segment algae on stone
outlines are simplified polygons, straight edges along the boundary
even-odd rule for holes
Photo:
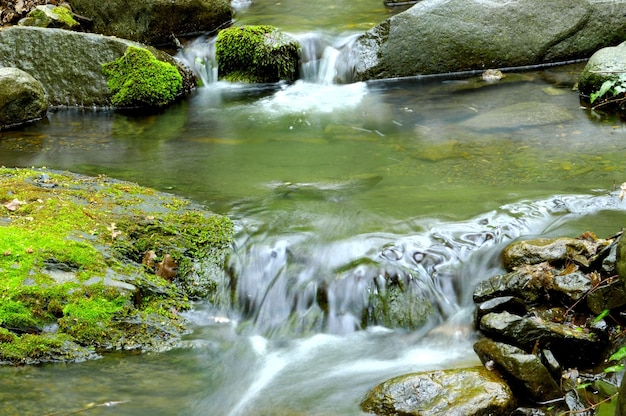
[[[124,55],[115,61],[102,65],[103,72],[108,78],[107,83],[112,94],[111,101],[114,105],[120,107],[151,106],[162,106],[171,103],[176,97],[182,87],[182,76],[174,66],[168,63],[157,60],[151,52],[145,49],[129,46]]]
[[[185,319],[178,313],[191,306],[181,283],[191,271],[184,264],[222,259],[232,236],[232,222],[227,218],[203,211],[186,200],[135,185],[102,177],[94,178],[42,170],[0,168],[0,323],[0,364],[25,364],[50,361],[73,361],[91,358],[98,352],[118,349],[159,350],[170,348],[186,330]],[[143,250],[154,252],[157,261],[169,255],[176,259],[175,280],[168,281],[156,274],[153,266],[142,264],[141,252],[122,249],[135,246],[136,241]],[[223,254],[207,260],[201,257],[208,252]],[[207,293],[216,285],[208,284]]]
[[[216,57],[218,64],[220,79],[234,82],[271,83],[281,81],[293,81],[297,78],[299,45],[296,40],[279,31],[274,26],[261,25],[257,26],[231,27],[219,32],[216,41]]]

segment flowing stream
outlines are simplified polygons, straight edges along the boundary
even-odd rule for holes
[[[187,315],[194,329],[175,350],[157,354],[109,354],[99,360],[69,365],[0,368],[0,413],[10,415],[217,415],[360,415],[359,402],[369,389],[389,377],[415,371],[476,365],[471,294],[476,282],[503,271],[499,255],[504,246],[515,239],[543,236],[574,236],[589,230],[604,238],[623,228],[626,203],[619,200],[617,189],[626,179],[626,128],[620,120],[601,117],[581,107],[573,87],[583,64],[509,73],[498,83],[485,83],[475,74],[340,84],[346,70],[341,54],[356,35],[395,13],[376,1],[320,1],[308,6],[295,0],[269,1],[237,2],[237,24],[273,24],[295,35],[303,44],[303,79],[291,85],[234,85],[216,81],[211,39],[200,38],[188,43],[178,56],[193,66],[206,83],[192,97],[155,115],[133,116],[109,111],[58,110],[45,121],[16,131],[0,133],[0,164],[7,166],[43,166],[93,175],[104,174],[188,197],[236,220],[237,234],[228,268],[238,276],[237,307],[200,303]],[[373,290],[385,290],[384,274],[401,279],[433,309],[427,319],[412,328],[396,328],[375,320],[365,328],[360,322]],[[520,103],[530,103],[525,110],[503,116],[498,111]]]

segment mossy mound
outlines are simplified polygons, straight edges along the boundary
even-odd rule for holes
[[[275,27],[266,25],[233,27],[220,31],[216,40],[216,58],[219,70],[219,78],[233,82],[268,83],[274,83],[282,80],[290,82],[296,80],[298,75],[299,45],[296,40],[279,31]]]
[[[182,76],[174,66],[168,63],[157,60],[149,50],[137,47],[129,46],[124,55],[113,62],[102,65],[103,74],[108,78],[107,84],[112,94],[111,101],[113,105],[120,107],[163,106],[173,102],[182,87]]]
[[[197,264],[213,263],[213,270],[219,270],[233,233],[232,222],[227,218],[203,211],[186,200],[128,183],[102,177],[94,178],[43,170],[0,168],[0,288],[0,363],[11,364],[82,360],[94,357],[98,352],[119,349],[160,351],[172,347],[186,330],[186,322],[178,313],[190,307],[186,279],[197,274]],[[210,294],[217,286],[211,275],[205,275],[203,294]]]

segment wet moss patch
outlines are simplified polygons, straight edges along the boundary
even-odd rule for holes
[[[181,198],[104,177],[94,178],[45,170],[0,168],[0,323],[0,363],[34,363],[48,361],[69,361],[90,358],[96,352],[121,349],[160,350],[170,348],[187,329],[179,312],[189,308],[190,304],[185,282],[189,276],[196,277],[198,265],[213,261],[213,270],[220,270],[233,233],[232,223],[228,218],[210,213]],[[199,293],[209,296],[216,285],[211,275],[204,275],[205,285]],[[168,273],[163,272],[167,258]]]

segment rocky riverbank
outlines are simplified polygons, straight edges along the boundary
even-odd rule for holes
[[[511,243],[504,251],[503,258],[507,273],[483,280],[474,290],[474,299],[477,304],[475,321],[480,337],[473,347],[488,373],[475,369],[462,369],[445,372],[411,374],[388,380],[371,391],[363,401],[363,409],[380,415],[402,414],[411,415],[509,415],[594,414],[601,408],[608,413],[616,405],[622,370],[620,351],[624,344],[624,333],[626,298],[626,242],[621,233],[607,238],[598,238],[590,232],[575,238],[541,239]],[[452,395],[456,400],[442,400]],[[458,384],[465,387],[459,392]]]

